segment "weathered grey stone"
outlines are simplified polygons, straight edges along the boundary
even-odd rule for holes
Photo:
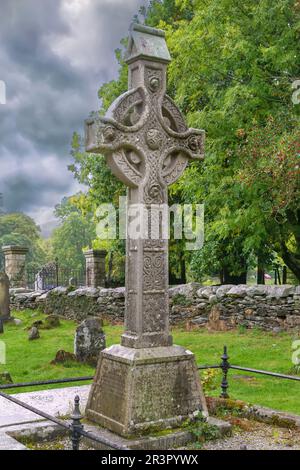
[[[20,287],[26,288],[26,269],[25,271],[26,263],[26,255],[29,248],[11,245],[2,247],[2,252],[4,253],[5,261],[5,271],[9,278],[11,287]]]
[[[217,286],[205,286],[207,287],[203,287],[199,289],[198,289],[197,293],[198,297],[203,298],[209,299],[210,296],[215,294],[217,290]]]
[[[218,299],[219,299],[223,298],[232,287],[232,285],[223,285],[219,287],[218,287],[216,291],[216,295]]]
[[[233,286],[227,293],[227,296],[234,297],[245,297],[247,294],[247,285],[235,285],[237,286]]]
[[[268,293],[269,289],[269,286],[263,285],[254,285],[256,286],[252,286],[247,289],[247,296],[251,297],[258,296],[262,296]]]
[[[216,295],[212,295],[208,298],[210,299],[208,299],[210,304],[215,304],[218,300],[217,296]]]
[[[193,354],[178,346],[147,348],[138,349],[132,348],[126,348],[120,345],[114,345],[102,352],[86,410],[86,415],[91,421],[95,421],[113,431],[123,435],[134,434],[149,429],[160,429],[177,426],[200,409],[207,413],[206,407]]]
[[[40,338],[40,336],[39,331],[37,327],[32,327],[29,332],[28,337],[29,340],[35,340]]]
[[[13,321],[16,326],[19,326],[23,324],[21,323],[23,323],[21,319],[15,318],[14,317]]]
[[[295,291],[295,287],[290,285],[276,285],[272,286],[268,286],[267,294],[267,298],[271,299],[274,298],[278,299],[279,301],[289,296],[289,295],[293,295]]]
[[[102,297],[117,298],[121,298],[121,299],[125,298],[125,287],[120,287],[116,288],[112,288],[100,289],[100,298]]]
[[[169,297],[172,298],[177,295],[182,295],[186,297],[187,298],[194,298],[197,291],[200,287],[199,283],[192,282],[192,283],[185,284],[174,286],[169,288]]]
[[[5,272],[0,272],[0,318],[2,321],[6,321],[10,319],[10,303],[9,284],[9,279]]]
[[[104,250],[89,250],[84,253],[86,261],[86,286],[95,288],[100,286],[105,287],[105,259],[107,252]]]
[[[51,295],[63,295],[67,293],[68,293],[68,288],[63,286],[58,286],[45,294],[46,296],[50,294],[51,292]]]
[[[140,227],[144,228],[147,219],[148,233],[140,233],[138,239],[130,232],[131,212],[136,210],[136,203],[153,212],[168,202],[168,186],[176,181],[182,174],[189,160],[203,158],[204,132],[196,129],[188,129],[177,107],[166,94],[166,71],[169,56],[163,32],[134,23],[130,33],[127,61],[129,70],[129,90],[113,103],[106,116],[88,120],[86,124],[86,151],[104,154],[108,165],[116,176],[129,187],[127,195],[126,294],[125,331],[121,339],[122,346],[114,346],[102,352],[87,407],[87,417],[119,433],[128,434],[154,426],[159,427],[176,426],[191,413],[206,408],[194,357],[191,353],[172,345],[172,339],[169,329],[168,266],[168,239],[161,236],[165,229],[161,216],[142,218]]]
[[[106,347],[106,342],[105,335],[102,328],[102,321],[98,318],[89,318],[85,320],[77,327],[74,340],[74,353],[78,361],[83,362],[89,363],[96,366],[99,356],[100,352]]]
[[[68,293],[69,296],[72,297],[78,297],[82,296],[93,297],[98,298],[100,292],[98,288],[92,287],[82,287]]]

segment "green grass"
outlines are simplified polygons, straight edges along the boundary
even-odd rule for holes
[[[88,366],[75,363],[64,365],[50,365],[57,351],[61,349],[72,352],[74,333],[76,326],[75,322],[62,320],[60,327],[50,330],[40,330],[41,339],[29,342],[27,329],[35,320],[43,319],[44,315],[28,310],[21,312],[14,312],[14,316],[22,320],[23,324],[19,326],[12,324],[5,324],[5,332],[0,339],[5,342],[7,351],[7,365],[0,365],[0,372],[6,371],[10,372],[14,382],[32,381],[88,375],[93,375],[94,369]],[[227,345],[231,364],[288,374],[291,373],[291,344],[294,337],[286,333],[275,336],[269,333],[254,330],[221,332],[210,333],[205,330],[187,332],[177,328],[173,331],[174,343],[179,344],[194,352],[198,364],[218,364],[223,350],[223,344]],[[248,373],[253,378],[246,380],[236,378],[240,375],[237,371],[230,370],[229,375],[229,391],[230,397],[273,408],[300,414],[300,383],[286,380],[274,379]],[[108,346],[118,342],[122,331],[122,326],[105,325]],[[208,393],[218,396],[221,377],[219,372],[214,381],[216,388]],[[35,387],[35,389],[50,388],[48,387]]]

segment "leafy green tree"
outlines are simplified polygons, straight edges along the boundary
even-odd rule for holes
[[[32,218],[22,213],[0,214],[0,247],[8,245],[19,245],[27,247],[29,250],[27,257],[27,266],[29,270],[34,270],[43,264],[46,258],[46,254],[42,247],[40,229]],[[3,267],[4,263],[4,255],[0,252],[1,264]]]
[[[169,67],[168,94],[173,97],[185,114],[190,126],[206,129],[207,135],[205,163],[192,163],[181,179],[170,189],[170,202],[205,203],[205,245],[202,250],[193,254],[182,251],[182,244],[171,246],[171,265],[178,266],[178,258],[190,264],[195,279],[203,279],[207,275],[219,273],[221,282],[246,282],[247,267],[262,266],[271,262],[274,249],[299,278],[299,204],[297,171],[293,176],[293,188],[288,204],[283,203],[280,212],[276,210],[279,200],[271,198],[278,185],[278,194],[284,200],[283,188],[289,186],[283,171],[276,172],[279,152],[284,153],[288,169],[299,155],[298,147],[299,107],[291,102],[292,82],[299,78],[300,32],[300,5],[293,0],[246,0],[241,3],[234,0],[161,0],[153,0],[147,12],[143,11],[147,24],[165,29],[167,33],[167,41],[173,60]],[[124,188],[111,174],[101,156],[84,154],[79,135],[74,135],[73,142],[74,164],[70,167],[77,179],[90,187],[84,202],[89,210],[102,202],[117,202],[119,195],[124,193]],[[116,54],[120,65],[119,78],[103,85],[98,93],[102,103],[100,113],[103,114],[112,101],[127,88],[127,71],[119,49]],[[268,135],[270,130],[271,144],[255,137],[259,134]],[[254,162],[251,157],[258,147],[258,155]],[[273,177],[263,178],[267,171],[274,173]],[[251,186],[245,182],[252,179]],[[273,123],[273,132],[269,126]]]
[[[280,123],[283,113],[291,123],[284,132],[293,134],[299,123],[299,106],[294,106],[291,100],[291,84],[299,75],[299,4],[289,0],[281,0],[276,2],[247,0],[242,3],[231,0],[207,2],[195,0],[193,18],[159,24],[167,30],[168,42],[173,60],[169,68],[169,89],[175,91],[174,98],[185,113],[191,126],[205,128],[207,133],[206,158],[204,164],[192,164],[177,185],[186,201],[205,202],[206,214],[206,257],[217,262],[209,268],[220,272],[221,282],[244,281],[247,267],[258,254],[266,261],[270,256],[270,244],[283,255],[284,250],[278,246],[278,226],[274,213],[271,225],[264,215],[264,203],[259,192],[249,192],[239,178],[240,171],[244,164],[240,149],[241,135],[247,135],[255,126],[264,131],[270,118]],[[203,261],[203,254],[195,253],[193,263],[196,275],[208,273],[208,263]],[[290,240],[289,235],[285,229],[286,219],[280,221],[285,244]],[[180,0],[177,5],[186,8],[186,2]],[[289,257],[285,256],[286,263],[292,269]],[[275,182],[269,179],[269,191]],[[299,198],[294,200],[299,204]]]
[[[64,198],[61,204],[55,207],[55,215],[60,218],[60,224],[53,232],[51,240],[52,250],[53,257],[58,259],[59,266],[71,270],[80,270],[84,268],[85,264],[85,259],[83,254],[83,250],[92,246],[92,240],[96,237],[95,228],[95,224],[90,214],[83,214],[81,210],[75,205],[75,201],[80,199],[80,194],[71,198]]]

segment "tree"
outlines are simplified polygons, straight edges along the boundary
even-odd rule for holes
[[[53,257],[58,259],[59,266],[71,270],[80,270],[84,268],[85,264],[85,259],[83,254],[83,250],[92,246],[92,240],[96,237],[95,228],[95,224],[90,214],[83,214],[79,208],[75,205],[75,201],[80,201],[80,194],[71,198],[64,198],[61,204],[55,207],[55,215],[60,218],[60,224],[53,232],[51,241]]]
[[[168,93],[182,109],[190,126],[206,129],[207,135],[205,163],[192,163],[179,181],[170,188],[170,202],[205,203],[205,246],[201,252],[182,253],[182,243],[172,247],[170,260],[182,259],[191,266],[194,277],[199,279],[211,274],[219,273],[221,282],[245,282],[248,267],[258,263],[260,267],[271,262],[274,249],[298,277],[299,198],[296,188],[291,196],[293,203],[285,206],[279,218],[269,198],[265,198],[264,193],[274,194],[274,178],[263,178],[262,166],[268,167],[267,155],[272,156],[273,172],[278,152],[283,151],[290,166],[297,155],[300,106],[291,103],[292,82],[299,77],[300,43],[299,39],[300,5],[293,0],[246,0],[241,3],[234,0],[193,0],[154,0],[145,14],[147,24],[165,29],[169,48],[173,59],[169,67]],[[75,135],[73,141],[74,164],[71,169],[78,180],[89,185],[85,206],[91,208],[100,201],[117,203],[118,195],[123,194],[124,188],[111,174],[101,156],[88,155],[83,152],[79,136]],[[117,59],[120,65],[119,78],[101,86],[99,93],[102,103],[100,113],[104,113],[113,100],[127,87],[127,69],[118,50]],[[275,128],[271,147],[265,142],[255,140],[255,134],[267,132],[270,120],[277,126],[285,115],[285,128]],[[253,172],[246,163],[259,144],[260,148]],[[287,186],[283,171],[276,178],[276,185]],[[256,182],[249,186],[244,181],[252,176]],[[295,188],[300,180],[294,178]]]
[[[7,245],[19,245],[27,247],[29,250],[27,257],[27,265],[28,269],[33,270],[39,267],[46,260],[46,255],[42,247],[41,240],[40,229],[32,218],[22,213],[0,214],[0,247]],[[4,262],[4,256],[0,252],[1,262],[2,266]]]
[[[278,225],[274,214],[271,225],[266,219],[261,195],[254,192],[250,193],[240,181],[239,174],[245,162],[240,152],[241,134],[246,135],[255,126],[264,131],[270,116],[278,123],[284,113],[294,124],[286,129],[285,134],[294,132],[299,123],[299,107],[293,105],[291,99],[291,85],[299,73],[298,57],[300,52],[299,29],[299,4],[289,0],[271,1],[271,0],[236,2],[232,0],[204,2],[200,0],[194,2],[194,13],[191,20],[170,21],[159,25],[167,30],[167,39],[173,60],[169,68],[169,89],[174,92],[174,97],[187,116],[190,126],[204,128],[207,132],[206,159],[203,165],[192,164],[177,185],[186,201],[205,202],[206,214],[206,257],[217,262],[209,269],[220,272],[222,282],[245,280],[246,268],[259,255],[266,261],[270,256],[270,245],[284,256],[291,267],[296,257],[290,262],[278,234],[280,224],[285,244],[291,242],[284,217]],[[195,253],[193,265],[199,275],[207,272],[208,264],[203,262],[203,255]],[[274,183],[270,178],[268,182],[270,190]],[[186,7],[185,1],[175,3]],[[294,225],[300,224],[294,218]]]

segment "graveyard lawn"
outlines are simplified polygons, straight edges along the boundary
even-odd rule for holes
[[[70,362],[63,365],[54,365],[50,364],[58,350],[63,349],[73,353],[74,334],[77,325],[73,321],[61,320],[61,326],[48,330],[40,329],[40,339],[28,341],[28,328],[33,322],[46,318],[43,314],[27,310],[22,312],[13,312],[13,316],[22,320],[22,325],[17,325],[11,323],[5,324],[5,332],[0,338],[6,344],[6,365],[0,365],[0,372],[8,371],[15,383],[89,375],[93,375],[94,371],[92,367],[74,362]],[[224,332],[209,332],[205,329],[193,331],[186,331],[182,329],[176,329],[172,331],[174,342],[194,352],[199,365],[220,363],[220,358],[224,344],[227,345],[231,364],[289,374],[293,373],[291,360],[292,352],[292,341],[298,338],[287,333],[273,334],[255,330],[239,330]],[[300,414],[300,405],[299,401],[300,383],[281,379],[269,378],[249,373],[244,374],[231,370],[228,377],[229,381],[229,393],[231,398],[276,409]],[[105,325],[104,329],[107,336],[107,345],[118,343],[122,332],[122,326]],[[206,394],[217,396],[220,392],[221,373],[215,370],[206,390]],[[61,387],[63,385],[56,385],[13,390],[12,393],[49,388]]]

